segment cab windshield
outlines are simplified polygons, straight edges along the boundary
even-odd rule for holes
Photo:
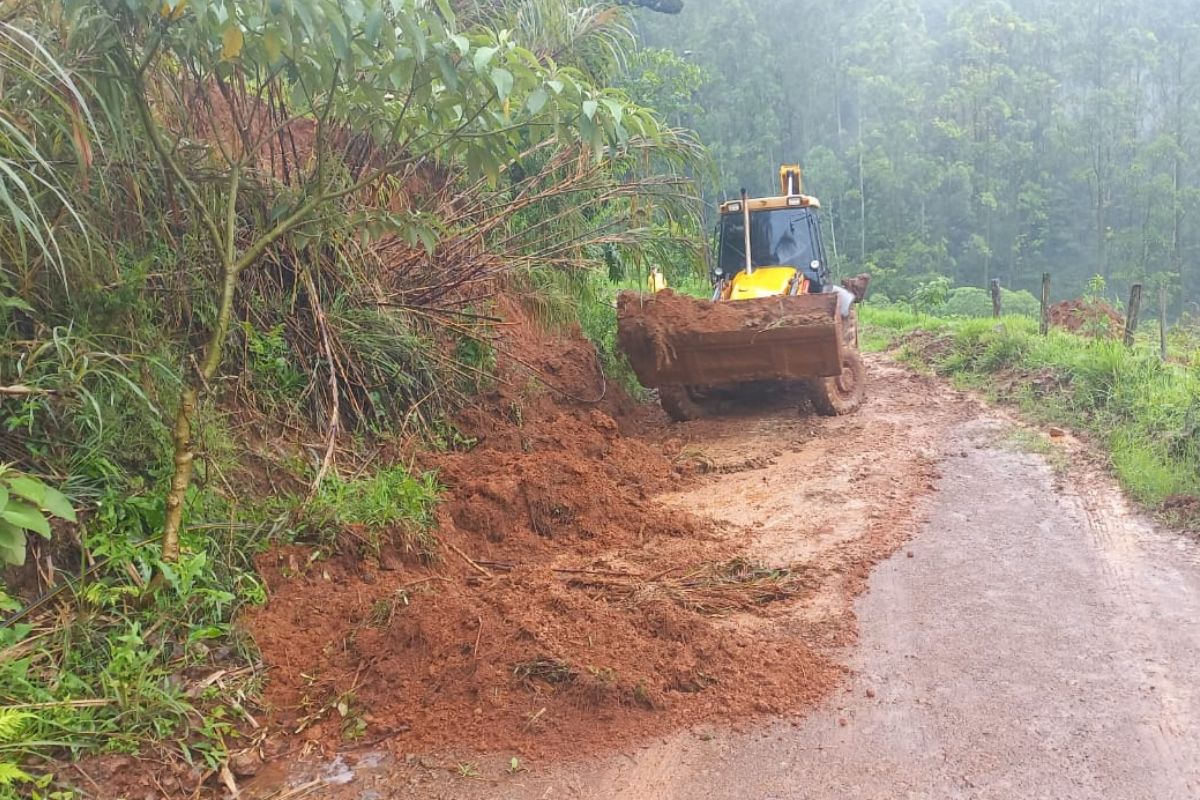
[[[814,212],[808,208],[787,208],[783,209],[752,211],[750,217],[752,266],[757,267],[787,265],[803,269],[821,256],[816,251],[817,235],[815,231],[818,223]],[[721,217],[718,266],[722,274],[732,275],[745,268],[745,248],[744,217],[743,213],[728,213]]]

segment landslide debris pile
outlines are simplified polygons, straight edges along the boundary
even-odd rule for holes
[[[682,481],[664,448],[636,435],[662,422],[603,379],[593,348],[582,337],[552,337],[509,306],[500,349],[498,386],[457,420],[461,433],[476,442],[466,451],[424,456],[423,466],[437,469],[446,490],[439,514],[440,561],[431,565],[398,551],[366,552],[351,539],[336,554],[316,553],[293,545],[271,552],[259,560],[271,600],[243,618],[270,670],[264,700],[277,729],[331,747],[346,741],[386,741],[402,752],[435,746],[552,751],[599,745],[694,720],[801,708],[815,701],[836,681],[841,669],[793,639],[739,631],[728,615],[765,609],[777,602],[800,598],[814,583],[804,572],[740,559],[744,531],[720,528],[656,504],[654,495]]]
[[[1120,336],[1124,327],[1124,321],[1119,312],[1101,299],[1080,298],[1061,302],[1051,305],[1049,309],[1050,326],[1062,328],[1073,333],[1096,336]]]

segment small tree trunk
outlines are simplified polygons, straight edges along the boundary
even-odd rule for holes
[[[1139,283],[1134,283],[1131,288],[1124,335],[1124,342],[1127,347],[1132,347],[1134,343],[1134,339],[1138,322],[1143,286]]]
[[[1049,323],[1050,288],[1051,278],[1050,273],[1044,272],[1042,278],[1041,306],[1040,315],[1040,334],[1044,336],[1048,334]]]
[[[196,375],[185,380],[173,428],[172,440],[174,452],[173,461],[174,468],[166,501],[166,511],[163,529],[162,560],[168,562],[178,561],[180,553],[180,535],[187,492],[191,484],[194,469],[195,451],[193,436],[193,423],[201,392],[217,373],[227,338],[238,277],[238,273],[227,267],[224,271],[223,283],[217,318],[208,340]]]
[[[998,319],[1001,315],[1002,309],[1001,293],[999,279],[990,279],[990,288],[993,307],[993,317]]]
[[[1160,357],[1165,363],[1168,359],[1167,322],[1167,289],[1164,281],[1159,287],[1159,317],[1160,339]]]

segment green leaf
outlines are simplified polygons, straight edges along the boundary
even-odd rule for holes
[[[40,507],[43,501],[46,487],[42,482],[26,476],[18,476],[8,480],[8,488],[11,493],[27,500],[31,503]]]
[[[9,494],[7,490],[3,485],[0,485],[0,512],[3,512],[7,505],[9,500]]]
[[[437,232],[426,226],[419,226],[417,230],[418,236],[428,255],[432,256],[438,244],[439,238]]]
[[[34,531],[45,538],[49,538],[51,533],[49,524],[45,517],[39,509],[19,501],[11,501],[4,511],[0,513],[0,519],[19,528]]]
[[[0,520],[0,561],[15,566],[20,566],[24,564],[26,555],[26,538],[23,530]]]
[[[608,110],[613,119],[614,123],[620,124],[624,114],[624,108],[621,103],[615,100],[606,98],[602,100],[605,106]]]
[[[436,0],[438,8],[442,15],[445,21],[452,24],[456,18],[449,0]]]
[[[491,79],[497,90],[498,95],[501,100],[507,99],[513,87],[514,79],[512,73],[505,69],[501,68],[494,68],[491,73]]]
[[[28,783],[34,780],[30,775],[22,770],[14,764],[6,762],[0,762],[0,786],[13,786],[19,783]]]
[[[475,53],[473,57],[473,63],[476,71],[482,73],[485,67],[489,64],[491,60],[498,51],[498,47],[481,47]]]
[[[526,106],[530,114],[537,115],[545,106],[549,97],[548,92],[543,88],[539,88],[532,92],[527,99]]]
[[[55,517],[72,522],[77,522],[77,517],[75,511],[67,497],[57,490],[46,486],[44,499],[41,504],[41,508]]]
[[[593,100],[588,100],[583,102],[582,107],[582,111],[583,113],[589,121],[594,120],[595,115],[599,104]]]
[[[328,32],[334,53],[340,61],[349,62],[351,57],[350,48],[349,32],[344,28],[342,19],[334,17],[331,21]]]
[[[12,547],[19,544],[24,548],[25,540],[25,532],[20,528],[0,520],[0,546]]]

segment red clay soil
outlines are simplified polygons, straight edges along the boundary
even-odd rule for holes
[[[837,295],[819,294],[757,298],[734,303],[710,302],[666,290],[652,295],[624,291],[618,298],[618,341],[640,380],[648,385],[728,383],[732,381],[804,379],[816,375],[828,375],[829,361],[838,369],[836,315]]]
[[[281,548],[259,559],[271,600],[240,620],[257,642],[269,670],[264,701],[275,729],[327,749],[375,740],[404,753],[445,746],[523,752],[577,752],[688,722],[803,709],[821,697],[842,675],[842,667],[783,634],[737,635],[723,613],[764,613],[771,602],[802,596],[814,583],[803,573],[763,572],[737,557],[746,543],[743,529],[702,521],[650,499],[683,480],[662,445],[625,435],[651,423],[617,387],[604,384],[592,346],[580,337],[547,335],[514,307],[506,307],[499,387],[460,417],[460,429],[479,441],[470,451],[429,456],[422,466],[438,469],[446,490],[439,514],[440,562],[427,566],[393,551],[374,558],[351,549],[329,557],[298,547]]]
[[[1049,309],[1049,320],[1051,326],[1065,329],[1073,333],[1097,336],[1120,336],[1124,327],[1124,321],[1119,313],[1111,306],[1103,301],[1081,298],[1073,300],[1064,301],[1051,305]]]

